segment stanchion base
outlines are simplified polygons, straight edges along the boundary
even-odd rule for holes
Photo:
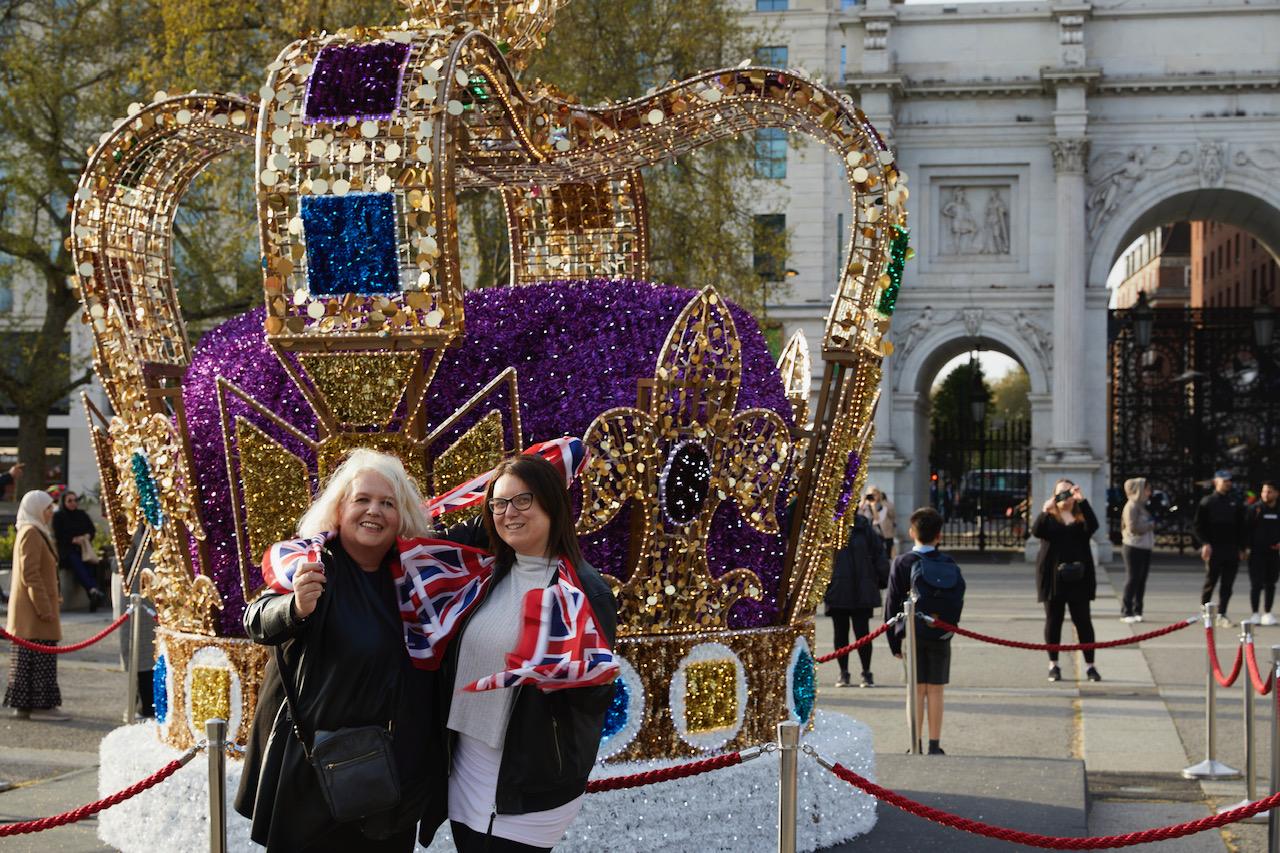
[[[1264,824],[1268,822],[1269,816],[1269,812],[1264,811],[1242,820],[1243,823]],[[1250,805],[1252,801],[1247,799],[1219,808],[1216,813],[1221,814],[1239,808]]]
[[[1182,772],[1182,777],[1189,779],[1233,779],[1242,777],[1241,771],[1237,770],[1214,759],[1206,759],[1206,760],[1186,768]]]

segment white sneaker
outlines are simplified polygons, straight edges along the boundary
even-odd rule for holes
[[[1272,612],[1268,612],[1263,614],[1259,624],[1273,626],[1279,624],[1276,616]]]
[[[1134,616],[1134,621],[1138,623],[1140,623],[1144,621],[1144,617],[1140,614],[1138,614]]]
[[[1138,621],[1138,617],[1131,615],[1121,616],[1119,621],[1128,624],[1132,624]]]
[[[1231,628],[1236,627],[1235,623],[1230,620],[1227,616],[1220,614],[1216,617],[1215,625],[1219,628]]]
[[[1249,621],[1256,625],[1261,623],[1260,617],[1258,612],[1254,612],[1251,616]]]

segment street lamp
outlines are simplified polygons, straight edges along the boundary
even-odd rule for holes
[[[1147,349],[1151,343],[1154,318],[1154,311],[1149,304],[1146,291],[1139,292],[1138,300],[1132,311],[1134,333],[1137,346],[1141,349]]]
[[[1259,349],[1264,349],[1270,346],[1273,337],[1275,325],[1275,310],[1266,302],[1255,307],[1252,314],[1253,333],[1255,345]]]
[[[978,489],[977,514],[978,534],[978,546],[980,552],[985,552],[985,486],[986,482],[985,461],[986,430],[985,425],[987,410],[986,389],[981,377],[977,360],[975,355],[970,358],[971,379],[970,400],[970,412],[979,440],[979,453],[977,469]]]

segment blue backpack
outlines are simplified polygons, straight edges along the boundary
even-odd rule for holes
[[[928,614],[954,625],[958,625],[963,607],[965,583],[958,566],[950,557],[935,550],[916,554],[918,558],[911,570],[910,587],[916,598],[916,613]],[[921,621],[917,625],[917,636],[927,639],[944,639],[950,635],[946,632]]]

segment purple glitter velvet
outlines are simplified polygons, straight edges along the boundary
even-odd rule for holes
[[[372,119],[388,119],[400,102],[403,72],[410,48],[408,44],[388,41],[325,47],[320,51],[308,82],[304,119],[306,123],[342,121],[349,118]]]
[[[848,458],[840,495],[837,500],[834,516],[834,520],[840,520],[845,514],[852,497],[852,492],[855,481],[860,468],[860,458],[855,450],[850,450]]]
[[[611,407],[636,405],[637,380],[651,377],[658,353],[672,324],[694,293],[686,289],[637,281],[572,281],[468,292],[465,299],[467,333],[461,346],[448,352],[424,404],[428,424],[439,423],[508,365],[517,368],[524,444],[568,434],[582,436],[595,416]],[[201,482],[204,524],[211,544],[213,574],[226,603],[222,616],[223,633],[238,635],[243,608],[215,382],[218,375],[229,378],[306,435],[315,436],[317,427],[307,405],[263,340],[261,309],[228,321],[201,341],[183,384],[189,427]],[[740,602],[730,614],[731,627],[757,627],[775,622],[777,590],[785,547],[785,534],[764,535],[744,524],[733,503],[725,502],[717,511],[706,551],[713,577],[737,567],[751,568],[762,578],[764,602]],[[782,383],[762,335],[748,311],[729,305],[741,342],[743,373],[736,409],[760,407],[778,412],[789,425],[792,419]],[[625,509],[606,528],[583,540],[584,555],[601,570],[620,577],[624,575],[629,512]],[[310,462],[299,442],[267,424],[242,403],[229,404],[230,416],[242,415]],[[441,449],[491,407],[487,405],[437,443]]]

